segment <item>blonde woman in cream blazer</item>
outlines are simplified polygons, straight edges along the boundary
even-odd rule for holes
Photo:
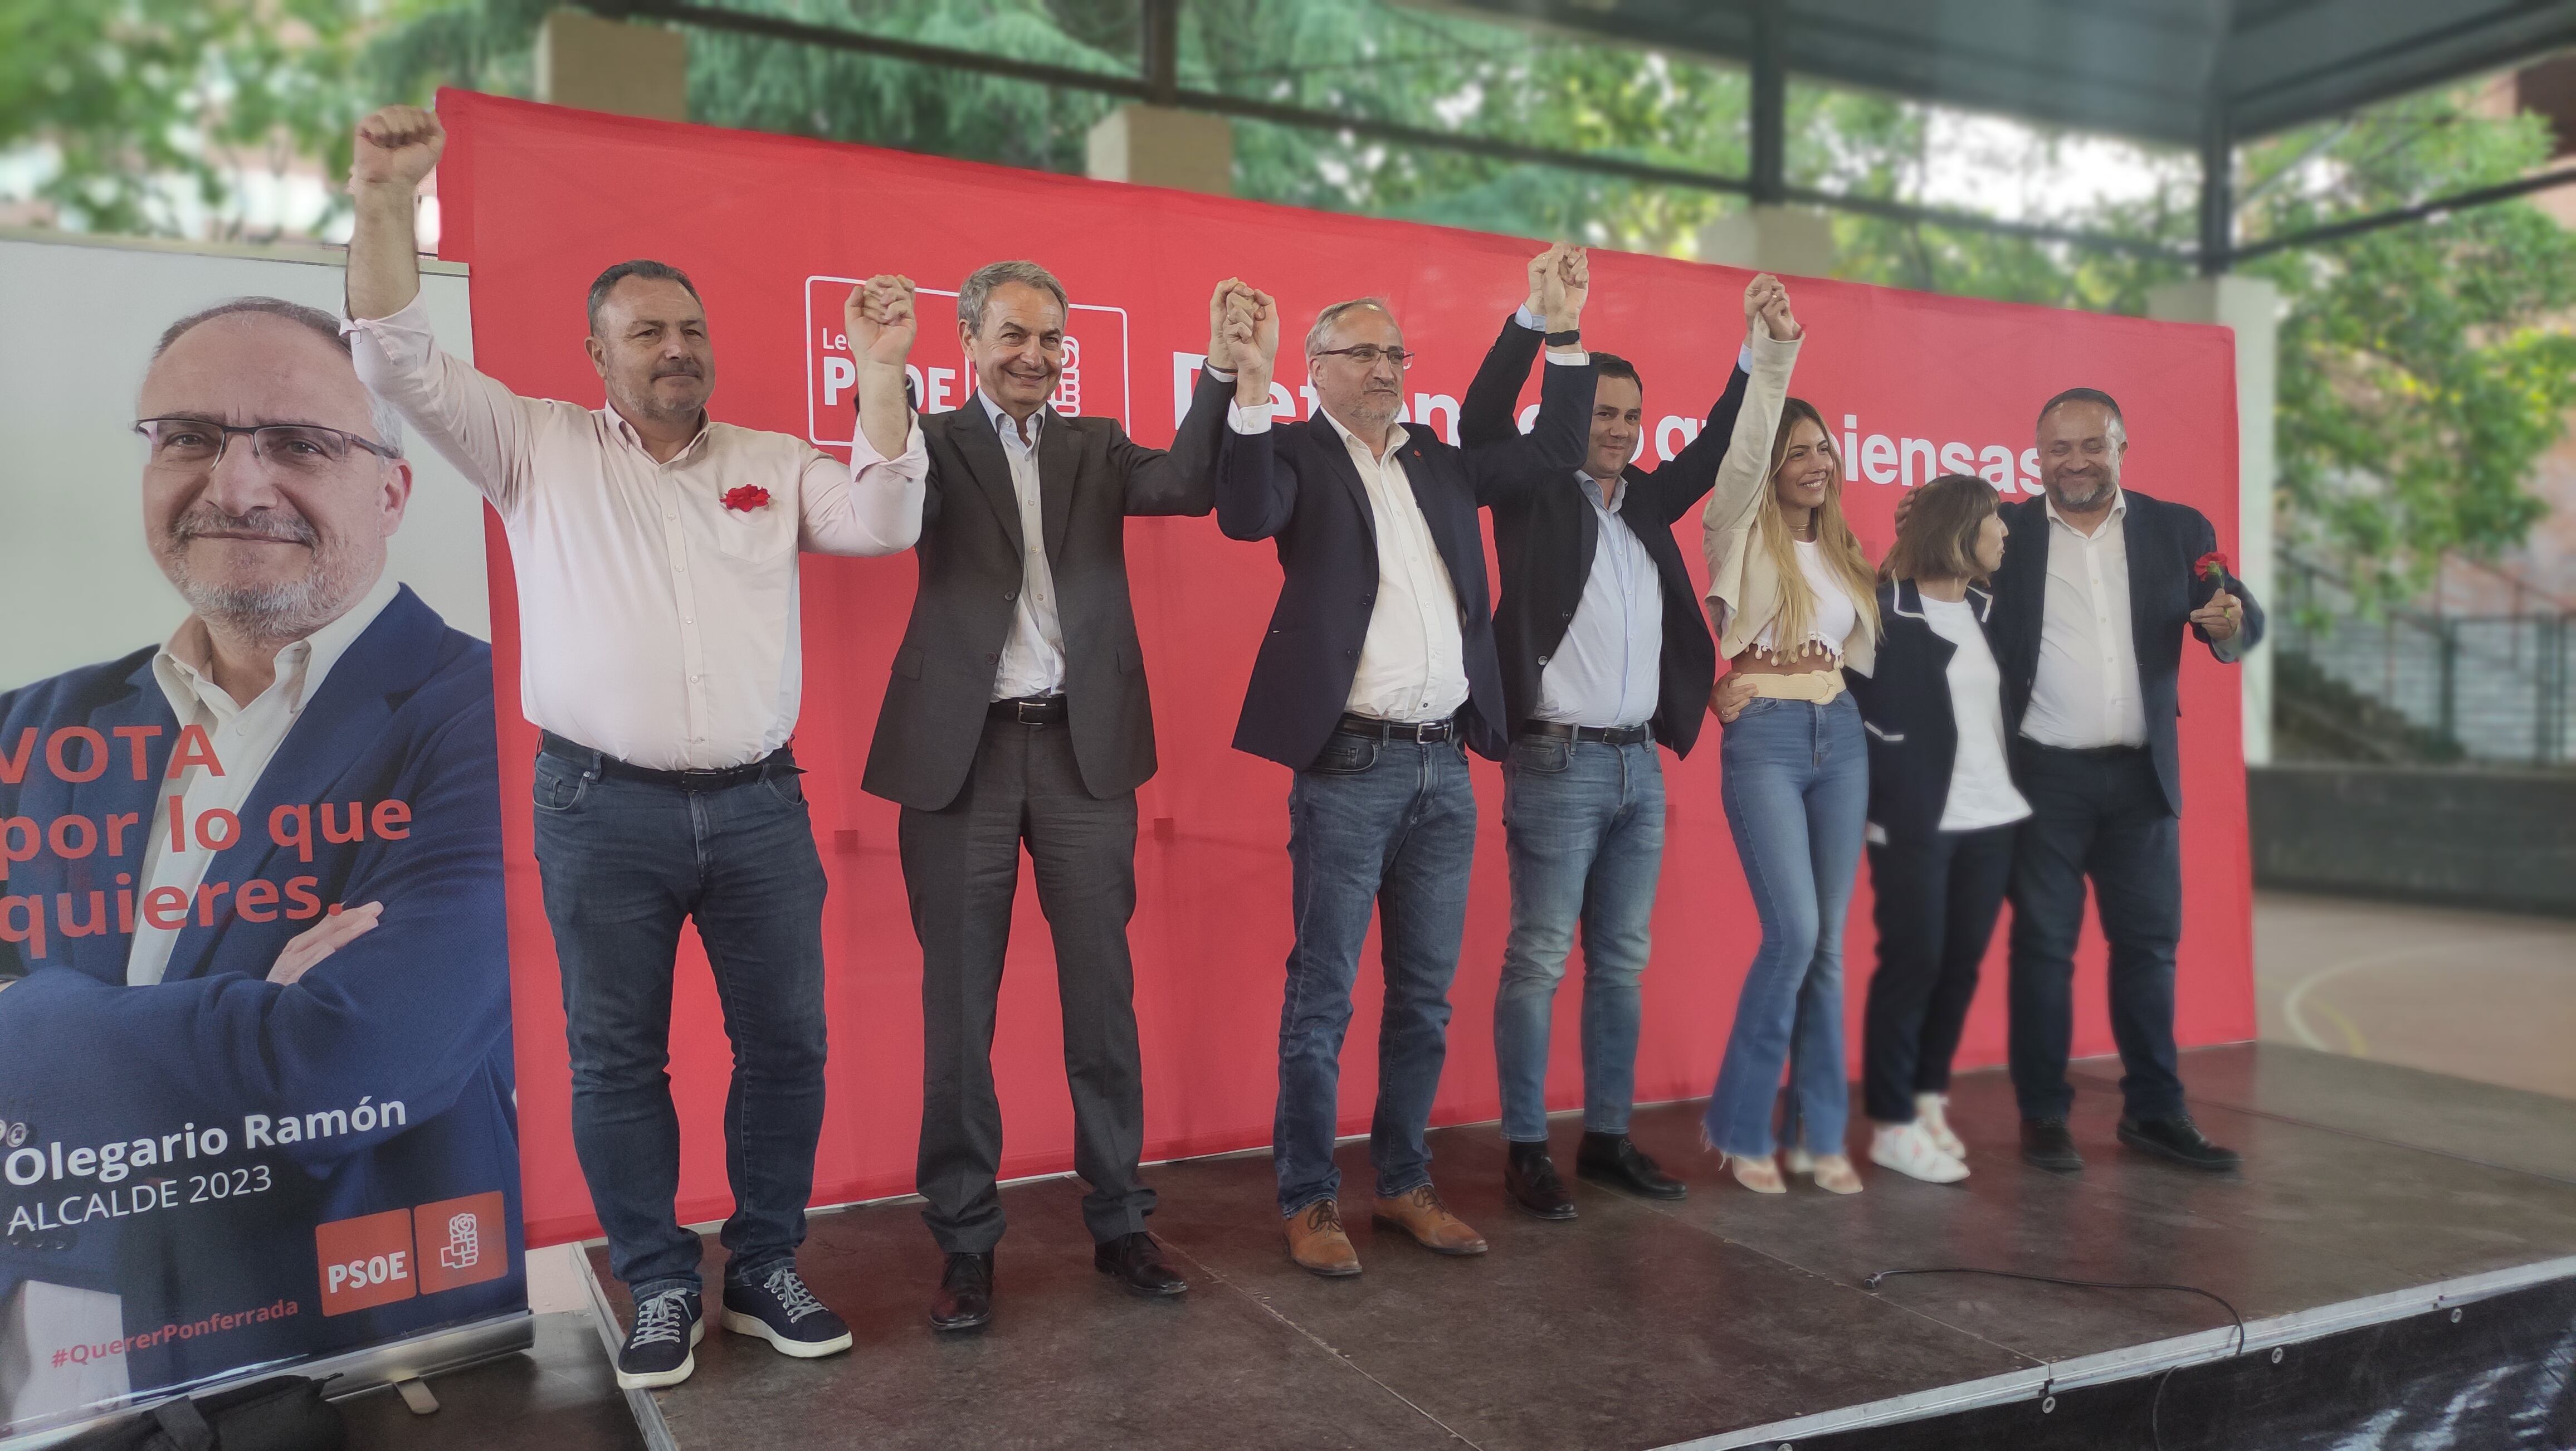
[[[1704,1137],[1747,1189],[1783,1193],[1772,1114],[1785,1065],[1791,1085],[1784,1133],[1791,1172],[1810,1172],[1819,1188],[1847,1195],[1862,1187],[1844,1148],[1848,1098],[1842,1038],[1842,925],[1863,844],[1867,795],[1865,738],[1857,706],[1843,689],[1843,667],[1869,673],[1877,637],[1874,570],[1840,514],[1841,463],[1816,409],[1786,392],[1803,334],[1780,282],[1763,276],[1749,293],[1748,388],[1729,453],[1702,517],[1712,623],[1731,668],[1712,694],[1711,709],[1725,726],[1721,749],[1721,799],[1762,925],[1762,943],[1741,992],[1724,1062],[1704,1122]]]

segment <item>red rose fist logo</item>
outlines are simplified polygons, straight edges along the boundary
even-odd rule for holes
[[[721,496],[721,502],[726,509],[747,512],[766,507],[770,502],[771,496],[765,488],[751,485],[736,486]]]

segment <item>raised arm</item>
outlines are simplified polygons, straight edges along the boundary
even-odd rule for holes
[[[1727,535],[1750,517],[1767,485],[1772,446],[1803,332],[1793,315],[1786,292],[1777,279],[1765,274],[1756,277],[1746,292],[1750,368],[1745,389],[1703,515],[1703,545],[1713,572],[1718,566]]]
[[[1727,456],[1749,383],[1750,350],[1742,352],[1719,399],[1715,402],[1697,436],[1673,458],[1647,473],[1654,486],[1655,511],[1667,528],[1711,491]]]
[[[1471,449],[1504,442],[1518,435],[1515,404],[1532,363],[1540,350],[1545,330],[1543,307],[1544,269],[1554,264],[1562,249],[1552,246],[1528,262],[1529,293],[1526,302],[1507,320],[1467,390],[1458,415],[1460,446]]]
[[[1239,292],[1247,309],[1258,307],[1239,279],[1229,278],[1215,285],[1210,302],[1211,337],[1204,366],[1170,450],[1157,450],[1136,443],[1121,431],[1111,445],[1112,461],[1122,481],[1126,514],[1204,517],[1215,507],[1217,469],[1236,381],[1231,376],[1234,348],[1227,326],[1229,312]]]
[[[844,304],[845,337],[858,366],[858,427],[849,464],[844,466],[817,452],[807,458],[800,491],[800,548],[839,555],[878,556],[907,550],[920,538],[929,461],[921,430],[915,426],[903,367],[916,330],[912,281],[899,275],[883,274],[855,286]]]
[[[1480,503],[1490,504],[1499,491],[1535,478],[1567,473],[1581,465],[1588,451],[1590,420],[1595,394],[1595,375],[1588,354],[1577,344],[1549,346],[1542,379],[1540,411],[1532,431],[1465,454],[1469,474]],[[1545,327],[1550,334],[1576,332],[1588,293],[1588,258],[1582,248],[1551,247],[1554,265],[1537,269]]]
[[[346,323],[355,369],[362,381],[508,516],[528,484],[529,439],[547,404],[522,398],[437,347],[421,299],[413,215],[416,190],[443,153],[444,133],[433,113],[399,105],[382,109],[361,122],[355,135],[350,187],[356,212],[346,280]]]
[[[1215,483],[1215,508],[1221,530],[1231,539],[1256,540],[1273,537],[1285,528],[1294,510],[1299,482],[1295,470],[1279,458],[1279,435],[1273,427],[1270,391],[1279,341],[1279,310],[1275,299],[1259,290],[1240,286],[1231,298],[1223,328],[1225,349],[1236,370],[1233,398],[1219,446]]]

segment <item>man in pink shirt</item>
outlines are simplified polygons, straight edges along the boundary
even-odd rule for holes
[[[522,397],[435,347],[418,295],[413,196],[443,150],[444,132],[428,111],[392,106],[362,121],[355,138],[347,326],[360,379],[481,489],[506,526],[519,593],[523,710],[544,735],[535,773],[535,845],[562,977],[573,1078],[573,1138],[619,1277],[637,1306],[617,1367],[620,1386],[646,1389],[686,1379],[702,1329],[698,1238],[675,1222],[680,1136],[665,1071],[676,940],[693,918],[709,958],[737,1061],[725,1116],[728,1176],[738,1205],[720,1236],[729,1251],[722,1324],[799,1358],[832,1354],[852,1344],[845,1322],[816,1301],[795,1270],[825,1099],[822,910],[826,886],[789,744],[799,706],[798,551],[884,555],[911,548],[920,533],[927,457],[903,398],[902,358],[913,332],[908,289],[874,285],[853,294],[848,322],[863,363],[860,396],[878,399],[862,467],[843,466],[796,438],[711,421],[706,406],[716,376],[707,320],[689,278],[664,262],[629,261],[607,269],[589,289],[587,350],[608,396],[603,408]]]

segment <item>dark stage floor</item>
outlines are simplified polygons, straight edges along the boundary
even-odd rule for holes
[[[1367,1272],[1355,1280],[1318,1281],[1284,1260],[1266,1155],[1190,1161],[1148,1171],[1163,1200],[1154,1226],[1195,1288],[1177,1304],[1130,1299],[1092,1271],[1072,1180],[1035,1181],[1005,1191],[1013,1225],[999,1255],[996,1323],[976,1337],[938,1338],[922,1322],[937,1264],[911,1201],[816,1216],[802,1267],[858,1332],[852,1355],[804,1363],[711,1329],[692,1382],[655,1396],[644,1444],[1087,1447],[1712,1447],[1832,1430],[1806,1417],[1908,1397],[1927,1410],[1983,1380],[1988,1400],[2054,1375],[2120,1376],[2136,1348],[2229,1324],[2219,1307],[2191,1295],[2092,1291],[1986,1279],[1914,1278],[1863,1288],[1874,1271],[1924,1265],[1976,1265],[2090,1279],[2176,1281],[2215,1291],[2253,1322],[2300,1315],[2256,1344],[2301,1340],[2357,1301],[2498,1272],[2576,1275],[2576,1111],[2565,1101],[2268,1044],[2188,1054],[2195,1113],[2212,1136],[2247,1152],[2244,1176],[2216,1180],[2130,1154],[2113,1141],[2116,1064],[2081,1064],[2076,1134],[2091,1167],[2066,1180],[2019,1166],[2009,1088],[1998,1073],[1963,1077],[1952,1110],[1978,1172],[1962,1186],[1929,1186],[1865,1167],[1869,1191],[1846,1200],[1799,1186],[1777,1199],[1744,1193],[1697,1146],[1695,1105],[1641,1112],[1636,1137],[1693,1187],[1683,1203],[1650,1203],[1578,1183],[1579,1220],[1541,1223],[1508,1206],[1498,1185],[1503,1150],[1489,1124],[1434,1135],[1442,1192],[1494,1245],[1483,1259],[1443,1260],[1365,1223],[1365,1146],[1344,1146],[1345,1206]],[[358,1446],[578,1448],[634,1444],[596,1338],[547,1316],[536,1357],[457,1373],[432,1383],[449,1410],[412,1420],[388,1394],[352,1401]],[[1560,1163],[1570,1167],[1574,1124],[1561,1128]]]

